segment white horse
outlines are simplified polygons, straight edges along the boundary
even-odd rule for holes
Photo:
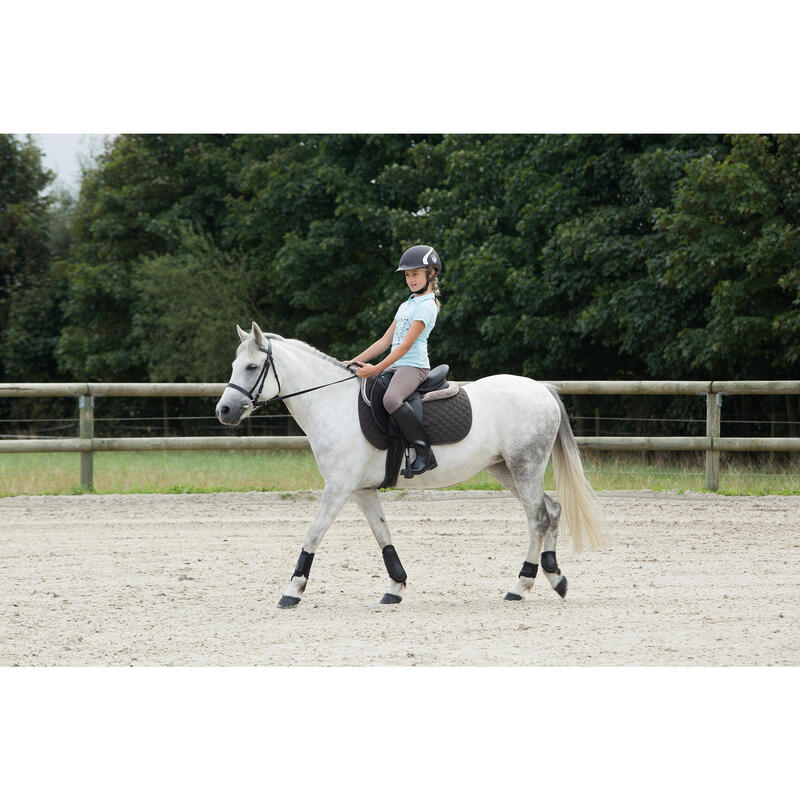
[[[529,543],[523,567],[514,586],[505,596],[507,600],[520,600],[533,586],[540,560],[549,583],[563,599],[568,585],[557,565],[555,550],[562,507],[575,552],[580,552],[584,534],[593,548],[602,545],[603,535],[599,504],[583,473],[579,452],[565,409],[554,387],[519,376],[495,374],[464,386],[472,406],[472,429],[463,441],[435,447],[438,468],[409,479],[399,476],[397,486],[404,489],[430,489],[455,485],[486,469],[521,501],[528,519]],[[362,510],[382,551],[391,583],[381,603],[400,603],[407,577],[391,541],[377,490],[385,475],[385,452],[374,448],[362,435],[357,410],[359,383],[344,364],[302,342],[263,332],[254,321],[249,334],[236,325],[240,339],[230,381],[215,410],[221,423],[234,426],[270,399],[281,398],[307,437],[326,485],[318,511],[306,534],[298,563],[290,582],[279,602],[280,607],[296,606],[307,586],[311,564],[323,537],[348,499],[352,497]],[[543,476],[552,453],[560,503],[542,490]]]

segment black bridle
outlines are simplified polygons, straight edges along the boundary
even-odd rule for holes
[[[272,355],[271,339],[267,338],[267,348],[258,345],[259,350],[267,355],[259,374],[252,388],[248,390],[230,381],[227,386],[236,389],[248,397],[255,409],[275,400],[282,400],[356,378],[355,373],[346,378],[284,395],[281,395],[281,386]],[[271,367],[273,371],[278,387],[278,394],[266,401],[256,400],[260,395]]]

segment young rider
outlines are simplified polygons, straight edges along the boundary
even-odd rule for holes
[[[392,323],[382,337],[349,362],[360,364],[356,374],[362,378],[374,377],[387,370],[394,374],[383,398],[384,407],[396,422],[407,442],[415,448],[416,457],[410,468],[413,474],[417,475],[437,466],[426,434],[407,399],[431,372],[426,343],[435,324],[439,306],[438,275],[442,267],[440,258],[433,248],[427,245],[416,245],[403,252],[397,271],[405,272],[406,283],[411,293],[409,299],[400,305]],[[364,363],[386,351],[391,344],[391,353],[376,365]]]

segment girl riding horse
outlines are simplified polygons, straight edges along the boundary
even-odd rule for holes
[[[437,466],[427,435],[407,399],[427,377],[430,371],[427,343],[431,331],[435,325],[439,307],[438,276],[442,268],[441,261],[434,248],[427,245],[416,245],[403,252],[397,271],[403,271],[412,296],[399,306],[392,323],[382,337],[349,362],[360,365],[356,374],[362,378],[375,377],[385,370],[394,374],[383,398],[384,407],[396,422],[406,441],[415,449],[416,457],[409,467],[413,475],[418,475]],[[364,362],[385,352],[391,343],[390,354],[375,366]]]

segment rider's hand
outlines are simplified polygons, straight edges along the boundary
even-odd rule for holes
[[[373,377],[379,374],[380,370],[376,366],[369,364],[362,364],[356,372],[356,375],[361,378],[368,378]]]

